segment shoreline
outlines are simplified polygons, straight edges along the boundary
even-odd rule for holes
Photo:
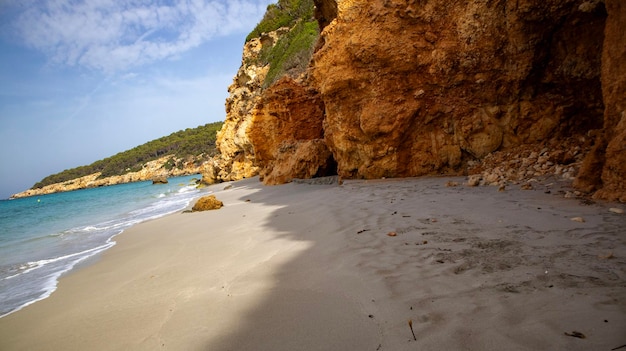
[[[151,181],[162,176],[167,179],[172,178],[197,175],[201,177],[201,171],[200,166],[192,170],[188,169],[176,172],[169,172],[165,174],[157,173],[152,169],[157,165],[165,162],[173,156],[169,155],[146,163],[146,166],[152,170],[148,172],[144,171],[136,172],[131,172],[120,175],[116,175],[100,178],[101,172],[97,172],[92,174],[57,183],[50,184],[39,188],[32,188],[10,195],[7,200],[12,200],[67,192],[125,184],[138,182]]]
[[[115,238],[127,229],[136,224],[178,212],[190,206],[194,199],[202,195],[203,191],[195,189],[190,176],[171,178],[173,184],[168,185],[150,186],[148,182],[87,190],[73,194],[68,193],[47,195],[37,202],[35,207],[26,200],[18,200],[13,207],[3,208],[3,213],[8,222],[3,222],[3,227],[8,235],[5,239],[20,238],[20,234],[36,239],[29,239],[34,243],[31,248],[25,240],[15,246],[3,245],[3,273],[0,277],[0,294],[3,298],[0,314],[1,318],[16,312],[29,305],[47,298],[56,290],[59,278],[89,264],[93,258],[115,245]],[[18,213],[33,223],[40,223],[35,227],[23,226],[11,229],[11,218]]]
[[[533,190],[507,189],[504,193],[493,187],[446,187],[447,180],[463,182],[463,177],[345,181],[343,185],[290,184],[265,187],[255,178],[231,183],[231,189],[222,190],[228,183],[217,184],[213,194],[226,205],[217,211],[172,214],[132,226],[116,237],[117,244],[86,265],[62,277],[53,295],[0,319],[0,349],[197,349],[226,350],[233,349],[314,350],[333,349],[424,350],[468,348],[493,350],[572,349],[614,348],[626,343],[620,332],[626,327],[626,245],[619,233],[626,225],[626,216],[609,212],[607,204],[583,205],[577,201]],[[575,331],[585,334],[585,340],[567,335]],[[411,318],[417,341],[413,339],[407,321]],[[585,222],[572,221],[580,216]]]

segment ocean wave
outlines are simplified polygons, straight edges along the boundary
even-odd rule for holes
[[[18,267],[19,272],[15,274],[3,278],[3,280],[13,279],[21,275],[26,274],[50,264],[77,257],[89,257],[107,249],[115,245],[115,242],[109,239],[106,244],[93,248],[79,252],[61,256],[32,262],[28,262]]]
[[[122,221],[110,221],[94,225],[84,226],[69,229],[53,233],[47,235],[50,237],[59,237],[63,238],[69,236],[79,234],[89,233],[104,232],[113,230],[118,229],[125,226],[125,223]]]
[[[79,195],[90,201],[90,206],[85,211],[103,206],[104,211],[93,211],[93,218],[101,219],[89,222],[90,218],[85,216],[65,227],[70,229],[58,230],[53,233],[45,233],[33,239],[26,238],[19,240],[19,246],[28,249],[23,252],[16,250],[5,262],[9,265],[3,265],[0,280],[0,317],[7,315],[35,302],[46,298],[55,291],[59,277],[80,262],[101,252],[115,245],[113,238],[130,227],[139,223],[158,218],[181,210],[188,206],[192,200],[207,191],[197,189],[194,184],[151,192],[152,188],[145,188],[142,184],[138,183],[133,185],[105,188],[63,195],[67,197]],[[76,202],[67,202],[55,207],[49,218],[53,215],[75,211],[82,215],[83,207],[71,208]],[[111,209],[117,202],[127,201],[117,212]],[[95,195],[110,201],[94,206],[99,201]],[[117,190],[133,189],[129,196]],[[88,222],[77,225],[79,221]],[[57,218],[66,219],[62,215]]]
[[[96,232],[96,231],[100,232],[118,229],[121,227],[125,226],[125,222],[123,221],[108,221],[110,222],[105,222],[91,226],[77,228],[75,232],[81,233],[82,232]]]
[[[49,260],[52,262],[57,262],[63,259],[69,259],[67,258],[78,257],[62,268],[47,276],[47,283],[42,287],[42,292],[39,296],[24,303],[13,309],[0,315],[1,318],[18,311],[32,304],[48,297],[56,290],[59,277],[72,269],[77,264],[115,245],[115,241],[108,241],[106,245],[105,245],[78,253]],[[20,274],[26,273],[25,271]],[[44,261],[49,261],[47,260],[41,260]],[[4,279],[9,279],[8,277]]]
[[[178,190],[178,193],[183,193],[197,190],[196,186],[194,185],[187,185],[189,186],[185,186]]]

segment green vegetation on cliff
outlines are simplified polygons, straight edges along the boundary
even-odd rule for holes
[[[247,42],[254,38],[258,38],[263,33],[274,31],[282,27],[292,27],[299,19],[303,19],[308,22],[314,18],[314,4],[313,0],[279,0],[277,4],[271,4],[268,6],[263,18],[246,38],[246,42]]]
[[[223,122],[216,122],[193,128],[179,131],[109,157],[95,162],[90,165],[69,169],[47,177],[34,185],[33,189],[78,178],[102,171],[101,177],[120,175],[134,171],[139,171],[145,163],[159,158],[166,155],[173,155],[177,158],[182,159],[195,158],[196,162],[201,162],[211,157],[217,153],[215,144],[217,131],[221,129]],[[169,160],[164,167],[170,169],[178,166],[174,160]]]
[[[316,21],[308,21],[310,22],[299,21],[289,33],[279,39],[275,46],[268,50],[261,51],[261,59],[270,64],[270,68],[268,72],[264,83],[265,87],[269,86],[285,74],[290,74],[295,76],[305,71],[312,56],[315,43],[319,35],[319,29]]]
[[[312,0],[281,0],[276,4],[269,5],[263,19],[248,36],[247,40],[259,37],[263,33],[273,31],[283,27],[291,28],[288,33],[280,37],[275,45],[264,47],[259,56],[258,60],[255,64],[263,66],[269,64],[270,68],[264,83],[265,88],[269,86],[284,75],[296,76],[305,71],[312,56],[315,44],[319,36],[319,26],[314,17],[314,4]]]

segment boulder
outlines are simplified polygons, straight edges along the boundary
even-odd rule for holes
[[[275,185],[290,182],[294,179],[307,179],[319,177],[324,177],[336,174],[336,166],[332,155],[323,140],[319,139],[310,140],[291,142],[287,142],[281,145],[276,152],[275,157],[272,161],[266,164],[261,173],[263,183],[267,185]]]
[[[168,182],[168,180],[166,176],[164,176],[160,175],[162,176],[157,176],[152,178],[152,184],[167,184]]]
[[[197,201],[192,208],[192,212],[211,210],[219,209],[223,206],[223,202],[219,200],[214,196],[216,195],[210,195],[208,196],[204,196],[197,200]]]

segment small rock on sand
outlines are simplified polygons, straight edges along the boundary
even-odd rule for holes
[[[613,213],[619,214],[623,214],[624,212],[624,210],[620,208],[610,208],[609,211]]]
[[[473,186],[478,186],[482,177],[482,176],[478,174],[479,175],[470,175],[468,178],[468,183],[467,181],[468,186],[475,187]]]
[[[608,254],[602,255],[597,256],[601,259],[612,259],[616,257],[614,256],[613,252],[609,252]]]
[[[570,219],[573,221],[583,223],[585,222],[584,218],[580,217],[574,217]]]
[[[521,186],[522,191],[523,190],[533,190],[533,187],[531,183],[526,183]]]
[[[193,212],[219,209],[224,206],[223,205],[222,201],[215,199],[217,198],[213,195],[209,195],[201,198],[196,202],[192,209]]]

